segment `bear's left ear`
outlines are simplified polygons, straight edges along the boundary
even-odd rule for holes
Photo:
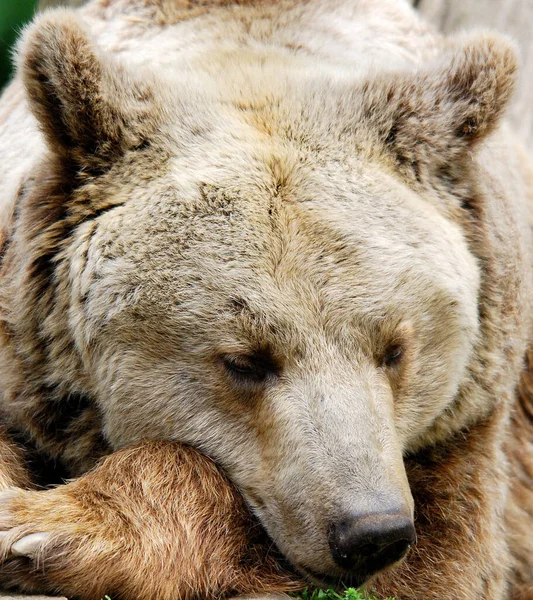
[[[421,179],[424,166],[430,170],[458,159],[493,131],[505,110],[514,91],[518,66],[517,53],[514,46],[505,38],[496,34],[479,33],[453,42],[449,53],[437,62],[412,75],[400,75],[384,78],[376,85],[368,85],[363,105],[364,117],[369,121],[387,150],[391,151],[399,164],[412,169],[417,179]]]
[[[29,105],[40,125],[50,149],[66,161],[85,171],[98,172],[104,170],[126,150],[144,143],[144,137],[154,117],[151,89],[145,81],[138,80],[97,48],[74,13],[62,8],[42,13],[25,32],[18,46],[18,68],[23,80]]]

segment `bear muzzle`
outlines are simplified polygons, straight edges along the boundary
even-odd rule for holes
[[[306,575],[320,585],[325,586],[336,587],[340,582],[344,585],[359,587],[381,571],[402,560],[416,541],[416,533],[413,519],[403,511],[389,511],[360,514],[351,513],[328,525],[328,543],[330,554],[337,569],[334,575],[305,568]]]

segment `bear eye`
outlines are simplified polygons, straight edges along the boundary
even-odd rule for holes
[[[389,368],[398,365],[403,357],[403,348],[398,344],[394,344],[388,348],[382,360],[382,365]]]
[[[277,369],[272,362],[263,357],[251,355],[223,355],[222,362],[226,370],[237,382],[250,383],[262,383],[271,376],[276,374]]]

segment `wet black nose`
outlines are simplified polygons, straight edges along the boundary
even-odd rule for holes
[[[364,566],[365,570],[376,572],[401,559],[416,539],[414,524],[410,518],[396,513],[379,513],[360,516],[353,515],[329,526],[329,543],[332,556],[336,564],[346,570],[359,569]]]

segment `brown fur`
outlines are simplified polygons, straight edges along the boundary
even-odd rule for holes
[[[303,585],[292,572],[283,570],[257,522],[248,513],[242,495],[289,559],[304,573],[329,574],[336,582],[351,576],[333,564],[324,531],[348,509],[370,510],[384,499],[415,515],[418,543],[403,562],[369,580],[368,587],[401,600],[439,600],[452,593],[454,600],[529,598],[533,549],[526,529],[533,522],[530,371],[524,371],[517,401],[513,398],[532,330],[531,293],[530,169],[498,130],[503,111],[512,94],[517,64],[512,45],[489,33],[445,41],[432,37],[444,57],[418,66],[354,78],[297,79],[303,54],[312,54],[312,38],[301,45],[285,38],[272,68],[262,45],[304,14],[308,2],[272,2],[133,2],[99,0],[87,7],[88,20],[142,24],[144,35],[198,17],[197,27],[251,41],[235,59],[230,50],[212,53],[195,75],[207,74],[207,90],[190,92],[197,79],[171,82],[140,69],[140,74],[99,50],[74,14],[60,11],[41,18],[21,44],[20,70],[29,104],[47,147],[17,189],[15,206],[1,233],[4,246],[0,278],[0,359],[3,370],[2,409],[11,434],[78,480],[47,491],[17,489],[0,496],[1,583],[11,588],[95,598],[108,594],[127,599],[170,600],[292,590]],[[3,485],[30,486],[23,464],[28,455],[4,438],[0,449]],[[250,384],[228,376],[228,359],[267,368],[268,384]],[[402,45],[409,46],[407,31],[426,36],[424,26],[401,20],[400,8],[390,5],[382,18],[403,24]],[[208,458],[176,442],[138,442],[146,438],[188,441],[218,461],[228,478]],[[403,350],[398,364],[387,365],[387,356],[395,346]],[[295,82],[274,77],[295,65]],[[376,0],[366,0],[361,14],[371,13]],[[219,71],[214,99],[205,100]],[[23,541],[39,535],[37,547]]]
[[[209,597],[295,591],[306,585],[280,567],[269,542],[244,506],[240,496],[213,463],[195,451],[174,443],[153,442],[112,454],[90,474],[46,492],[15,492],[4,498],[1,529],[11,528],[14,540],[34,531],[54,533],[42,548],[33,575],[29,576],[26,559],[9,559],[3,568],[3,579],[22,591],[56,593],[90,599],[108,594],[129,600]],[[484,424],[480,424],[467,436],[460,434],[452,443],[423,452],[407,461],[410,483],[415,495],[418,542],[405,565],[372,581],[368,588],[381,597],[394,595],[397,600],[426,599],[436,580],[454,591],[454,600],[472,599],[471,579],[484,582],[476,592],[480,598],[491,598],[493,578],[505,578],[507,563],[502,543],[498,574],[494,572],[493,555],[486,555],[486,546],[493,543],[494,534],[504,536],[503,531],[491,531],[489,497],[497,491],[503,473],[493,468],[503,460],[489,451],[490,441],[501,438],[501,417],[496,415]],[[529,600],[531,591],[531,537],[522,525],[530,517],[514,513],[514,508],[507,515],[513,553],[513,585],[510,598]],[[515,476],[529,467],[531,438],[523,435],[532,427],[530,415],[525,419],[515,419],[512,458],[515,478],[511,492],[519,497],[510,506],[522,511],[527,510],[531,488],[528,477]],[[10,473],[21,473],[21,463],[15,465],[11,454]],[[530,376],[526,371],[521,394],[525,392]],[[157,577],[146,577],[147,572],[157,573]],[[3,444],[3,452],[9,452],[9,445]]]
[[[30,486],[30,479],[24,467],[24,455],[23,451],[12,443],[9,437],[5,432],[0,430],[0,490],[4,490],[15,486],[22,488],[26,488]]]
[[[506,517],[507,525],[510,536],[509,545],[512,550],[513,588],[511,596],[512,600],[530,600],[533,596],[533,581],[531,565],[531,558],[533,554],[533,541],[529,528],[524,526],[533,516],[533,353],[531,349],[527,352],[526,365],[518,388],[517,397],[511,417],[511,432],[506,442],[506,452],[510,462],[511,483],[510,492],[511,497],[507,506]]]
[[[105,595],[132,600],[140,598],[165,599],[215,598],[235,594],[298,590],[303,584],[280,568],[261,530],[250,516],[239,494],[211,461],[192,449],[174,443],[152,442],[113,454],[90,473],[70,483],[45,492],[14,491],[2,502],[10,505],[9,521],[3,511],[0,527],[12,529],[13,536],[20,536],[21,530],[52,532],[30,577],[24,559],[15,559],[4,566],[3,577],[8,573],[13,583],[19,583],[22,590],[56,593],[82,598],[99,598]]]

